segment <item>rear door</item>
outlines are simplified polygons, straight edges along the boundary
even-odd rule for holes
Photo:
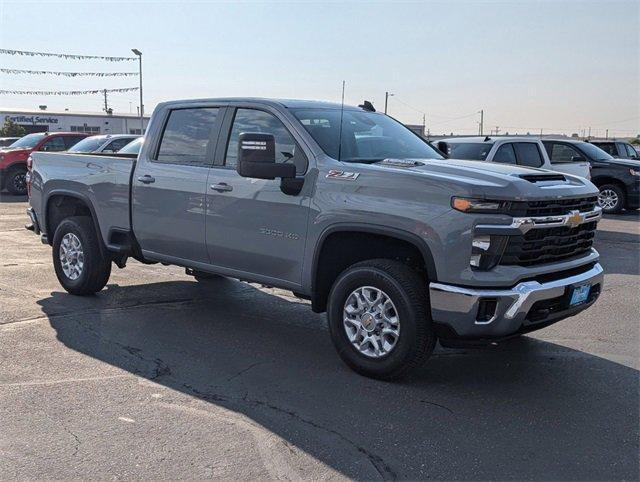
[[[545,147],[551,161],[552,169],[556,171],[589,179],[590,177],[590,170],[588,161],[582,153],[574,147],[569,144],[558,141],[542,141]]]
[[[282,192],[279,179],[267,180],[241,177],[236,171],[239,134],[246,132],[256,132],[273,134],[276,142],[276,162],[288,162],[296,165],[298,177],[304,176],[308,168],[308,156],[302,148],[302,139],[293,133],[290,122],[272,109],[262,106],[248,106],[230,109],[221,136],[225,141],[220,143],[215,165],[210,171],[207,193],[206,239],[212,264],[240,277],[246,272],[248,278],[294,288],[300,285],[310,199],[305,185],[299,195],[287,195]]]
[[[137,164],[132,182],[133,186],[132,207],[134,232],[145,256],[158,260],[167,260],[180,265],[190,262],[209,263],[205,240],[205,195],[207,188],[207,178],[212,161],[224,108],[216,106],[192,106],[165,111],[162,128],[153,138],[157,141],[142,152]]]

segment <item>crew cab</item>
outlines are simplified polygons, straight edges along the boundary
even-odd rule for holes
[[[615,158],[639,160],[640,159],[640,155],[633,145],[628,142],[617,140],[591,140],[590,143],[598,147]]]
[[[367,102],[357,107],[314,101],[232,98],[164,102],[155,108],[138,160],[107,156],[34,153],[28,227],[52,247],[53,268],[63,288],[76,296],[98,293],[108,281],[113,265],[124,269],[128,259],[181,266],[200,283],[224,276],[286,289],[310,301],[314,312],[327,312],[330,336],[340,357],[359,374],[382,379],[394,379],[421,365],[430,356],[437,339],[445,346],[497,342],[538,329],[587,309],[596,301],[603,287],[603,270],[592,244],[600,214],[595,186],[583,178],[507,164],[445,159],[420,137]]]
[[[506,137],[494,138],[488,136],[484,137],[449,138],[435,142],[439,150],[446,153],[450,157],[457,159],[464,159],[513,164],[556,171],[589,179],[590,175],[589,164],[583,159],[576,159],[570,162],[556,163],[548,156],[541,141],[531,137]]]
[[[559,139],[545,139],[543,143],[552,161],[558,163],[573,162],[577,159],[588,161],[591,167],[591,180],[599,189],[598,203],[604,213],[611,214],[620,212],[623,208],[632,209],[640,208],[640,161],[633,159],[617,159],[592,143],[577,140]]]
[[[89,134],[65,132],[48,133],[31,133],[16,141],[7,148],[0,150],[0,190],[5,188],[11,193],[15,195],[22,195],[27,194],[26,176],[27,170],[27,161],[31,153],[35,151],[43,151],[50,152],[65,151],[84,138]]]
[[[113,153],[117,152],[136,139],[141,137],[137,135],[123,134],[110,134],[106,135],[99,135],[87,137],[74,145],[67,151],[73,153]]]

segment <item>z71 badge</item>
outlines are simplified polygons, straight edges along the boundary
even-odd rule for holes
[[[353,181],[357,179],[359,175],[359,173],[340,171],[342,170],[330,170],[326,176],[327,179],[336,179],[340,180]]]

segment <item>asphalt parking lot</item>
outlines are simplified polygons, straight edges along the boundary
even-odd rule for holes
[[[637,211],[602,220],[596,242],[606,273],[605,290],[594,308],[541,331],[497,347],[467,350],[439,350],[422,370],[403,382],[385,383],[357,376],[341,363],[330,342],[324,316],[313,314],[305,303],[288,293],[226,279],[198,285],[179,268],[130,262],[126,270],[114,270],[107,288],[94,297],[80,298],[66,294],[58,284],[51,265],[51,250],[25,229],[25,199],[0,196],[0,478],[5,479],[141,479],[193,479],[216,478],[253,479],[568,479],[591,480],[638,479],[639,402],[640,224]]]

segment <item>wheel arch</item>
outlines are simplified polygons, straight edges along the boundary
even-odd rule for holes
[[[44,204],[44,226],[47,237],[47,243],[52,246],[55,230],[60,223],[65,219],[72,216],[83,215],[87,215],[91,218],[102,253],[105,254],[106,250],[94,206],[88,197],[84,194],[73,191],[62,189],[56,189],[47,194]],[[54,214],[50,212],[55,202],[60,209],[64,205],[65,209],[62,213]]]
[[[437,280],[437,274],[433,255],[428,245],[417,235],[401,229],[376,225],[348,223],[342,223],[330,226],[323,231],[316,241],[313,258],[311,276],[311,294],[312,308],[316,313],[325,311],[329,291],[337,275],[349,266],[363,260],[376,258],[397,259],[397,257],[389,254],[407,254],[420,257],[415,260],[424,271],[427,278],[432,281]],[[376,240],[372,245],[368,245],[364,251],[355,252],[351,246],[352,251],[345,252],[341,250],[342,257],[329,263],[327,257],[331,255],[335,249],[332,245],[332,240],[356,239],[365,237],[369,241]],[[387,250],[381,250],[381,246],[388,242],[399,251]]]

